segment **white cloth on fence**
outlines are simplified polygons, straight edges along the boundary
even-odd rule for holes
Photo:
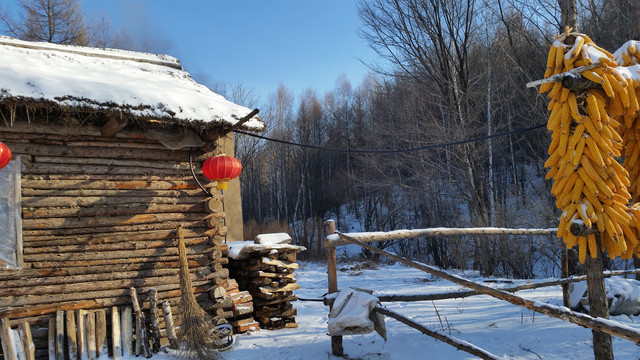
[[[347,288],[339,291],[336,297],[331,311],[329,315],[328,328],[329,334],[333,336],[342,335],[351,335],[372,333],[375,329],[386,341],[386,332],[384,320],[384,316],[374,311],[373,310],[379,302],[378,298],[370,294],[353,289]]]

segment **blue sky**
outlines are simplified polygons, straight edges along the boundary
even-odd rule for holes
[[[83,7],[89,18],[103,12],[116,30],[124,26],[128,32],[142,34],[155,43],[154,48],[178,58],[197,81],[210,85],[223,83],[234,85],[240,83],[246,89],[252,89],[260,98],[258,105],[264,104],[282,83],[298,97],[307,89],[314,89],[321,96],[334,88],[338,77],[344,73],[355,88],[369,70],[359,59],[369,62],[375,60],[376,56],[358,35],[360,24],[355,1],[347,0],[289,0],[254,1],[244,0],[202,0],[178,1],[156,0],[82,0]]]

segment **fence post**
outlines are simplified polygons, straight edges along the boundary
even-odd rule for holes
[[[331,247],[327,249],[328,287],[328,293],[334,293],[338,291],[336,262],[337,262],[336,247]],[[332,354],[336,356],[343,356],[344,351],[342,343],[342,336],[331,336],[331,342]],[[332,220],[328,220],[324,223],[325,233],[325,237],[335,233],[335,222]],[[332,308],[330,305],[330,312]]]
[[[586,260],[588,297],[590,310],[589,313],[592,317],[597,317],[605,319],[609,319],[609,311],[607,302],[606,291],[604,284],[603,269],[601,246],[601,238],[600,234],[595,234],[596,238],[596,245],[597,253],[594,259],[588,254]],[[612,342],[611,335],[593,329],[592,331],[594,352],[595,360],[614,360],[612,346]]]

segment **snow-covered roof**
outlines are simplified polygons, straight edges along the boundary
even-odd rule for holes
[[[15,101],[27,104],[73,108],[90,111],[120,112],[139,119],[151,119],[182,123],[194,127],[209,127],[214,124],[229,127],[252,111],[248,108],[234,104],[206,87],[195,82],[182,67],[178,59],[170,56],[111,49],[102,49],[26,41],[0,36],[0,104]],[[265,125],[259,118],[255,117],[240,127],[251,130],[264,130]]]

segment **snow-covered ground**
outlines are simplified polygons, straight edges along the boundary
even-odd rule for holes
[[[475,296],[466,298],[423,302],[385,303],[388,308],[404,315],[430,328],[472,343],[496,355],[511,359],[593,359],[591,331],[582,327],[527,310],[487,296]],[[294,305],[298,310],[298,328],[273,331],[263,330],[237,336],[237,342],[233,349],[224,353],[226,360],[279,359],[341,359],[331,355],[330,338],[327,334],[328,309],[320,302],[298,301]],[[345,354],[351,359],[474,359],[475,357],[425,335],[393,319],[386,318],[388,342],[376,334],[345,336],[343,340]],[[459,286],[446,281],[436,279],[421,271],[399,265],[383,265],[371,269],[338,271],[338,283],[341,288],[349,286],[371,289],[378,294],[423,294],[459,290]],[[326,264],[302,262],[300,270],[296,271],[296,277],[302,288],[295,292],[299,298],[320,298],[327,290]],[[520,291],[517,295],[561,306],[562,299],[560,287],[546,287],[534,290]],[[640,347],[627,340],[613,337],[615,360],[631,359],[640,360]],[[640,316],[616,316],[611,318],[640,330]],[[463,275],[478,281],[482,279],[467,272]],[[513,286],[526,282],[522,280],[505,285]]]

